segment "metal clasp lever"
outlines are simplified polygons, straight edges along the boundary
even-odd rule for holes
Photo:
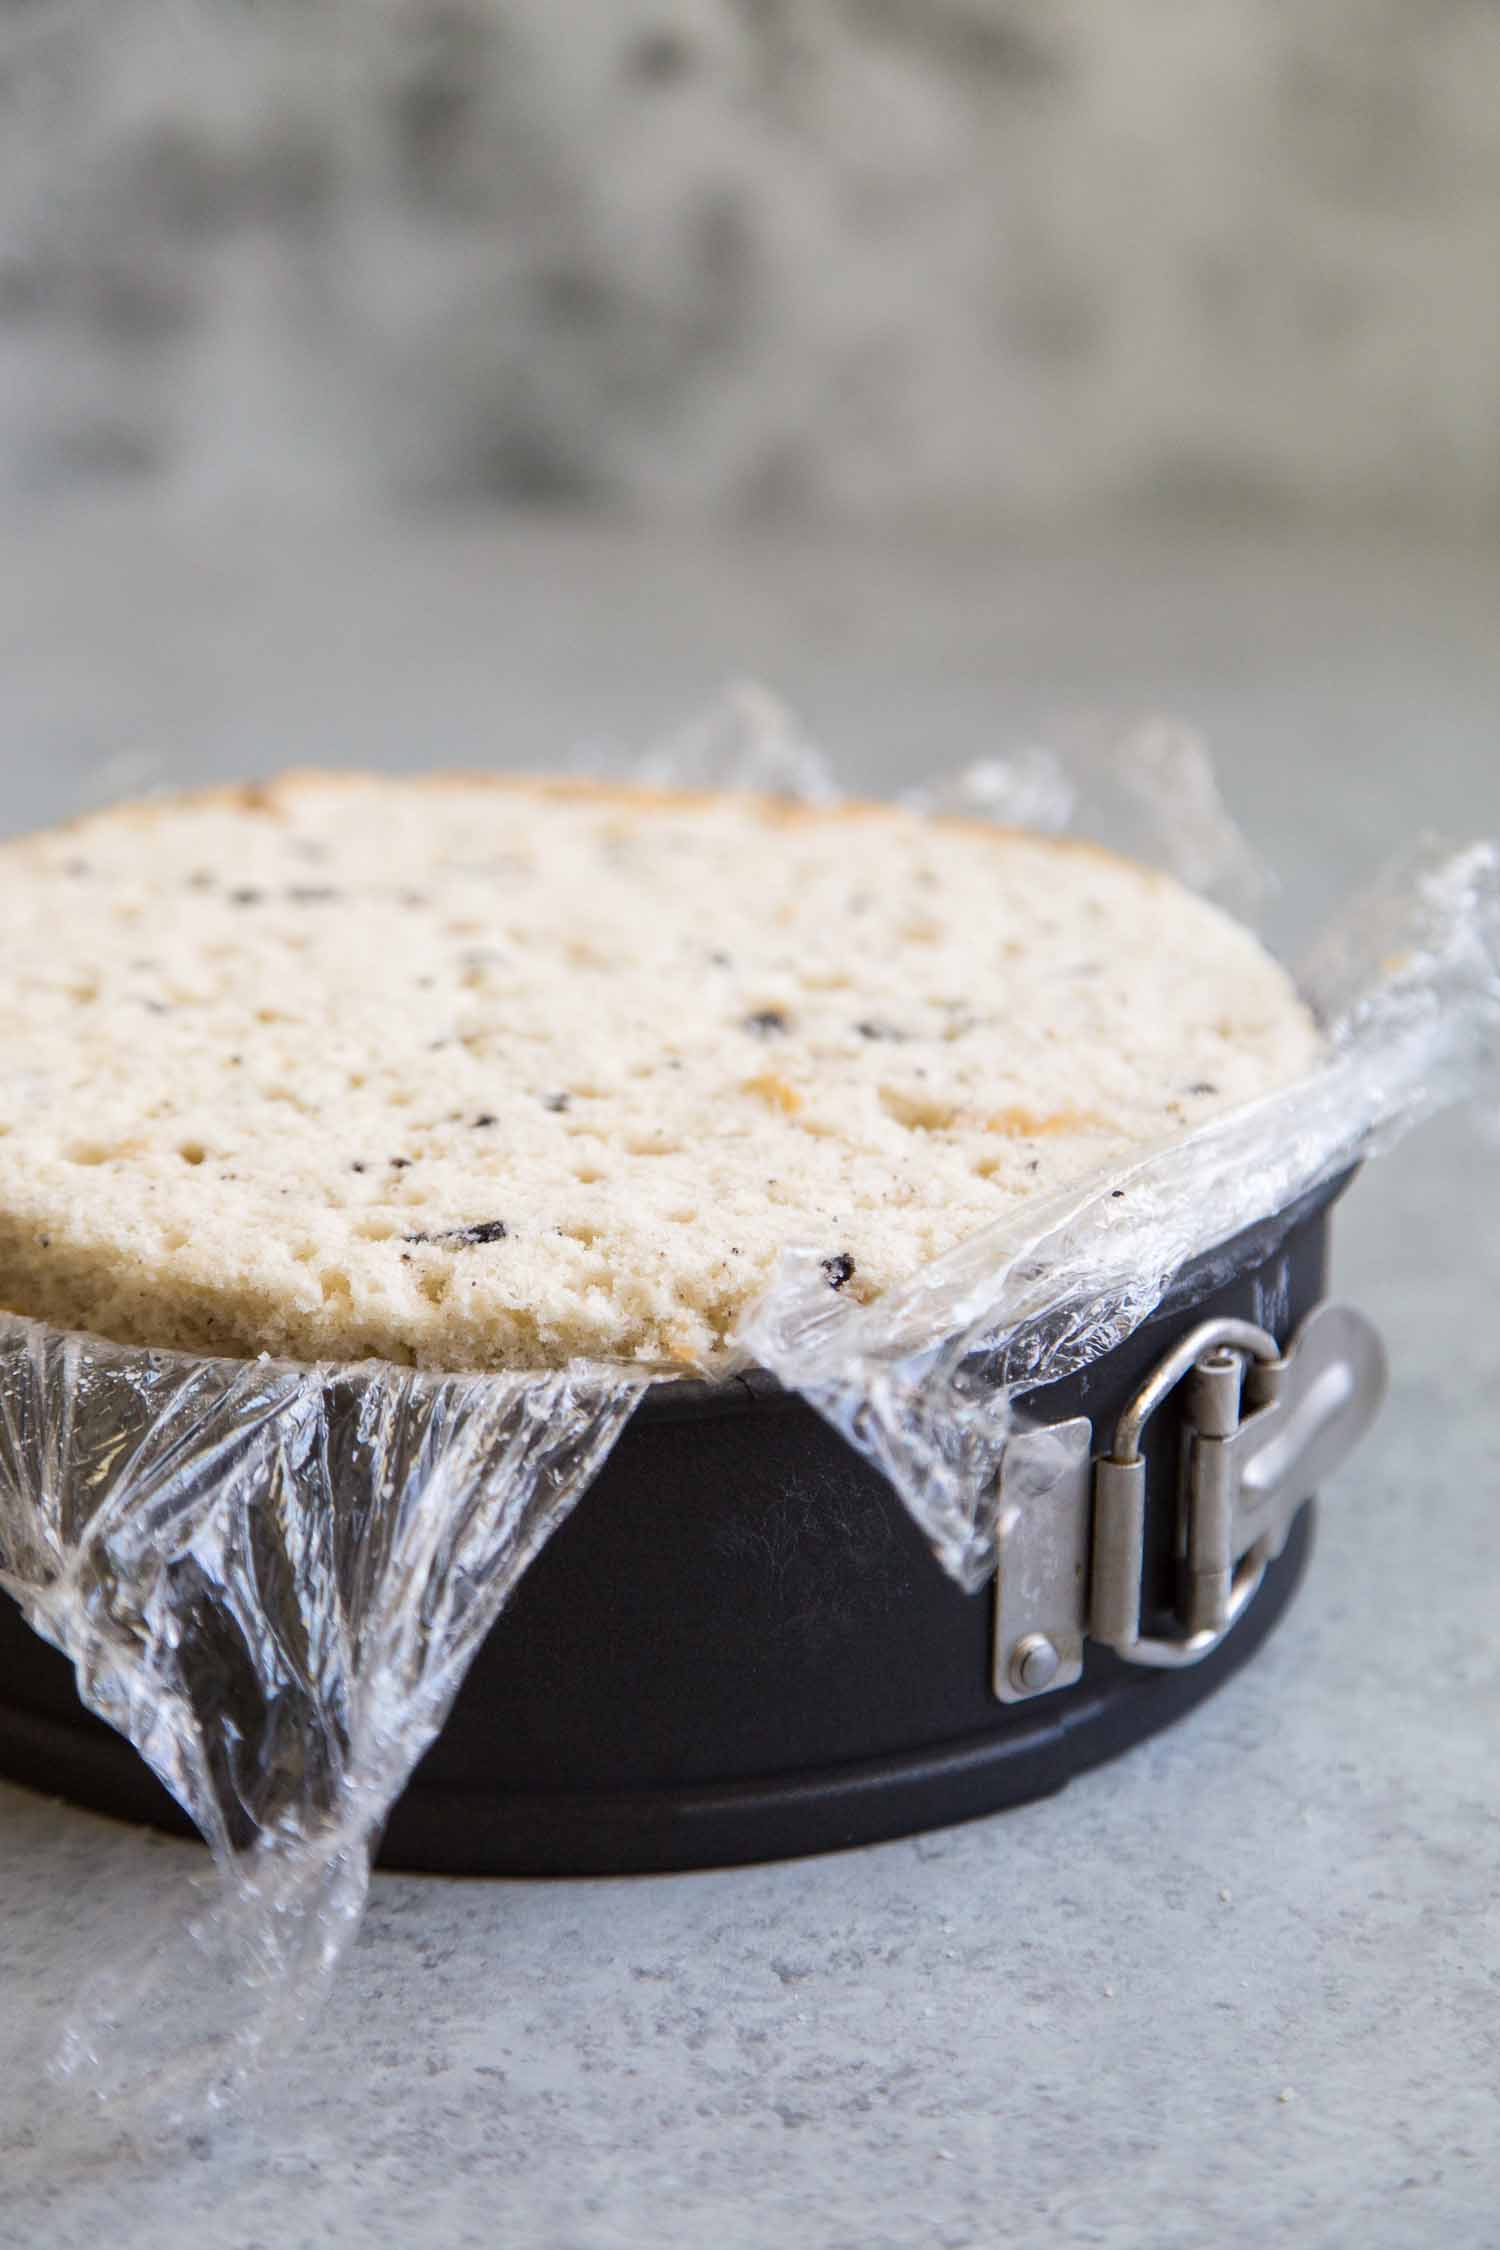
[[[1215,1318],[1194,1329],[1168,1352],[1117,1421],[1110,1450],[1094,1462],[1092,1425],[1085,1419],[1019,1434],[1006,1451],[999,1525],[994,1686],[1002,1700],[1017,1701],[1067,1685],[1080,1677],[1086,1636],[1133,1662],[1162,1668],[1195,1664],[1220,1644],[1253,1598],[1270,1563],[1280,1554],[1299,1508],[1354,1447],[1377,1412],[1387,1382],[1383,1349],[1372,1325],[1351,1308],[1324,1303],[1311,1312],[1284,1354],[1269,1332],[1243,1320]],[[1177,1590],[1175,1630],[1152,1636],[1141,1631],[1147,1500],[1146,1426],[1163,1401],[1188,1382],[1175,1531]]]

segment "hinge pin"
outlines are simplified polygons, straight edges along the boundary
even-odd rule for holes
[[[1201,1434],[1211,1437],[1228,1437],[1239,1427],[1245,1363],[1241,1353],[1220,1347],[1204,1354],[1197,1362],[1191,1378],[1189,1412],[1192,1425]]]

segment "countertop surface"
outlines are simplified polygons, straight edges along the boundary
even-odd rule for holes
[[[1444,1119],[1368,1171],[1339,1212],[1336,1283],[1385,1330],[1394,1386],[1378,1432],[1328,1494],[1310,1580],[1264,1655],[1186,1723],[1046,1803],[968,1827],[802,1864],[624,1882],[463,1883],[384,1877],[327,2011],[250,2109],[153,2147],[86,2116],[43,2073],[81,1971],[142,1925],[194,1854],[0,1784],[0,2245],[223,2245],[242,2250],[423,2243],[548,2250],[1061,2246],[1487,2246],[1500,2238],[1500,1178],[1500,1156],[1471,1119]],[[102,514],[0,531],[0,828],[62,811],[109,766],[116,783],[320,762],[545,762],[585,736],[639,742],[737,671],[767,678],[808,715],[847,781],[877,789],[1038,735],[1070,712],[1166,705],[1204,726],[1246,829],[1286,880],[1276,924],[1290,938],[1419,827],[1500,832],[1500,569],[1493,555],[1215,538],[999,553],[976,544],[699,542],[621,530],[321,530]]]

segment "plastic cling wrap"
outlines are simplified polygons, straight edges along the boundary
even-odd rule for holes
[[[430,1376],[387,1367],[311,1368],[132,1351],[0,1315],[0,1582],[74,1665],[84,1702],[131,1740],[207,1837],[220,1872],[220,1893],[178,1933],[178,1955],[149,1946],[113,1968],[74,2013],[70,2057],[109,2087],[171,2082],[193,2107],[312,2008],[356,1926],[379,1829],[521,1573],[593,1478],[651,1375],[639,1367],[581,1364],[554,1374]],[[976,1588],[991,1569],[1005,1451],[1031,1392],[1106,1353],[1151,1313],[1181,1266],[1285,1207],[1432,1110],[1492,1085],[1500,1068],[1500,853],[1485,845],[1413,853],[1338,917],[1306,959],[1301,982],[1329,1032],[1326,1061],[1303,1081],[1045,1202],[1024,1206],[864,1308],[829,1290],[820,1250],[792,1254],[737,1336],[741,1359],[770,1368],[883,1470],[955,1579]],[[988,762],[923,793],[926,806],[1046,828],[1081,826],[1243,907],[1262,877],[1220,803],[1203,750],[1184,729],[1161,724]],[[828,799],[833,783],[793,721],[761,690],[742,689],[639,768],[652,779]],[[185,1994],[208,1992],[185,2036]]]
[[[109,2088],[180,2075],[191,2103],[237,2075],[259,2047],[315,2005],[362,1912],[373,1844],[409,1773],[442,1724],[465,1668],[527,1566],[588,1484],[644,1385],[639,1371],[439,1377],[372,1364],[340,1370],[209,1360],[135,1350],[0,1319],[0,1578],[35,1628],[72,1658],[83,1700],[133,1743],[210,1843],[223,1880],[222,1897],[183,1934],[194,1957],[188,1973],[154,1957],[122,1964],[88,1995],[70,2034],[71,2059]],[[212,2049],[183,2040],[188,1983],[208,1979],[219,2007]]]

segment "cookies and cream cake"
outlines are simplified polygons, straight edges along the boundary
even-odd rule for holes
[[[788,1246],[815,1249],[832,1288],[869,1299],[1008,1210],[1293,1079],[1317,1060],[1319,1035],[1287,977],[1249,932],[1169,878],[1092,847],[862,803],[828,807],[554,781],[301,775],[243,789],[137,803],[0,848],[0,1306],[126,1341],[232,1354],[385,1359],[440,1368],[542,1366],[582,1354],[711,1369]]]

